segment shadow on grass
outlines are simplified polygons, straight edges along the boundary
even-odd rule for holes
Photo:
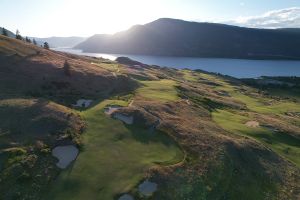
[[[291,146],[298,147],[299,149],[300,145],[300,140],[286,133],[280,132],[254,132],[256,133],[251,132],[247,132],[247,135],[254,137],[257,139],[264,141],[271,144],[285,144]]]
[[[167,134],[161,131],[156,130],[152,131],[149,130],[149,127],[148,129],[136,126],[137,125],[130,125],[124,124],[125,127],[129,130],[132,135],[134,139],[142,143],[147,144],[151,143],[152,142],[158,142],[162,143],[166,146],[177,145]]]

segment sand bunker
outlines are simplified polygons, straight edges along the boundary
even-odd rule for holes
[[[157,184],[149,181],[147,180],[145,181],[138,186],[138,189],[141,194],[145,196],[151,196],[157,189]]]
[[[92,100],[80,99],[78,100],[77,100],[76,104],[73,104],[73,106],[77,107],[81,107],[85,108],[89,107],[92,102]]]
[[[225,91],[217,91],[216,93],[221,96],[230,97],[229,93]]]
[[[118,200],[134,200],[134,199],[131,195],[127,194],[125,194],[121,196]]]
[[[116,113],[114,112],[118,110],[123,107],[115,105],[114,105],[113,106],[109,106],[104,109],[105,114],[109,115],[116,119],[120,120],[125,123],[128,124],[133,124],[133,118],[134,120],[133,116],[129,116],[121,113]]]
[[[259,122],[255,121],[248,121],[246,124],[246,126],[253,128],[255,128],[259,127],[260,123],[259,125]]]
[[[56,165],[60,168],[63,169],[64,169],[73,161],[75,160],[79,152],[79,150],[73,145],[69,145],[65,146],[59,146],[55,147],[52,151],[52,155],[60,160],[59,161]]]
[[[121,106],[113,105],[111,106],[109,106],[104,109],[105,114],[110,115],[114,114],[113,113],[121,108]]]
[[[133,124],[133,116],[129,116],[119,113],[117,113],[112,116],[117,119],[122,121],[127,124]]]

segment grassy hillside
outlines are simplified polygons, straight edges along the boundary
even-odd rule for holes
[[[47,186],[49,182],[53,180],[58,175],[59,171],[55,166],[56,160],[51,155],[51,148],[58,144],[69,143],[80,145],[80,134],[84,124],[79,115],[70,109],[52,102],[40,99],[7,99],[5,100],[0,100],[0,121],[1,119],[0,129],[0,199],[39,199],[42,192]]]
[[[288,117],[287,113],[299,107],[297,102],[264,95],[254,88],[245,86],[238,80],[210,74],[184,70],[180,79],[179,96],[184,97],[187,105],[177,104],[157,108],[157,104],[151,108],[151,113],[161,116],[169,125],[163,129],[168,130],[189,153],[184,166],[178,168],[164,169],[155,171],[153,178],[161,182],[161,190],[156,193],[154,199],[180,199],[184,198],[195,199],[240,199],[240,194],[243,194],[243,199],[283,199],[288,198],[297,199],[298,195],[299,171],[299,117]],[[246,122],[256,119],[261,125],[256,128],[247,127]],[[272,103],[269,107],[264,105],[267,101]],[[280,184],[277,180],[282,180],[285,184]],[[288,192],[286,187],[294,188]],[[193,109],[186,107],[191,104]],[[287,107],[281,105],[290,105]]]
[[[181,151],[174,142],[173,142],[162,132],[149,133],[148,130],[139,128],[132,125],[125,125],[121,122],[111,118],[104,114],[104,107],[109,104],[118,105],[127,105],[127,102],[121,101],[104,101],[93,108],[82,113],[82,115],[86,121],[88,128],[84,134],[83,139],[85,144],[83,153],[81,153],[76,162],[72,167],[62,173],[57,181],[53,182],[53,189],[47,193],[48,199],[112,199],[118,194],[125,193],[138,184],[149,168],[158,164],[173,164],[181,161],[183,157]]]
[[[223,199],[238,200],[242,197],[247,200],[284,199],[298,199],[300,180],[299,152],[300,146],[300,128],[299,101],[290,93],[288,97],[284,95],[277,95],[269,90],[247,85],[243,81],[230,77],[206,73],[201,71],[180,70],[145,65],[141,67],[133,66],[129,63],[120,63],[107,60],[74,55],[47,50],[13,39],[0,36],[0,80],[0,190],[0,199],[116,199],[124,193],[131,194],[136,199],[199,199],[208,200]],[[76,160],[66,169],[59,169],[56,165],[57,160],[50,154],[54,146],[74,144],[81,150]],[[104,110],[107,105],[117,105],[124,106],[116,113],[133,116],[133,125],[126,124],[105,114]],[[146,198],[138,192],[138,184],[146,179],[158,183],[158,190],[151,196]],[[71,105],[81,98],[94,100],[89,108],[76,108]],[[66,59],[70,65],[71,76],[65,74],[63,69]]]
[[[267,127],[247,127],[245,124],[249,121],[254,120],[247,116],[240,115],[229,111],[222,110],[218,110],[213,113],[213,119],[225,129],[231,132],[252,137],[260,141],[264,144],[272,149],[280,155],[293,162],[300,168],[300,142],[299,138],[294,137],[286,133],[274,131]]]
[[[62,103],[66,105],[70,105],[78,99],[83,97],[93,99],[103,98],[117,93],[128,92],[136,87],[135,83],[125,75],[117,75],[106,69],[93,64],[94,59],[76,56],[44,49],[38,47],[21,41],[6,37],[0,35],[0,59],[3,64],[0,69],[0,90],[7,96],[33,96],[38,98],[42,97]],[[70,64],[70,69],[68,74],[65,73],[63,66],[66,60]],[[101,64],[107,60],[96,60]]]
[[[179,99],[177,94],[175,86],[176,86],[176,82],[175,82],[171,80],[161,80],[157,81],[141,81],[141,84],[143,84],[143,87],[139,88],[137,91],[137,95],[139,95],[145,98],[152,100],[156,100],[161,102],[174,101],[178,100]]]

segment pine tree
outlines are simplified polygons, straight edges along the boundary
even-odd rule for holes
[[[25,41],[29,43],[31,43],[31,41],[26,35]]]
[[[65,60],[64,67],[63,66],[64,74],[67,76],[71,76],[71,69],[70,65],[67,60]]]
[[[16,32],[16,39],[23,40],[22,35],[21,37],[20,33],[18,29]]]
[[[49,44],[46,42],[44,42],[44,46],[43,46],[45,49],[49,49]]]
[[[7,30],[4,28],[2,28],[2,35],[7,36],[8,36]]]

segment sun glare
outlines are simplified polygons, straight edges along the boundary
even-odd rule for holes
[[[134,0],[130,1],[106,1],[108,0],[100,1],[92,0],[88,0],[83,2],[81,1],[67,1],[59,8],[55,11],[54,17],[56,18],[57,26],[61,27],[61,28],[67,25],[72,29],[81,29],[81,35],[87,35],[86,31],[87,32],[100,33],[108,33],[110,34],[127,29],[134,24],[138,23],[142,24],[143,23],[149,22],[155,19],[155,15],[151,15],[151,13],[145,11],[145,10],[154,8],[158,2],[146,3],[148,2]],[[61,16],[66,16],[62,20]]]

